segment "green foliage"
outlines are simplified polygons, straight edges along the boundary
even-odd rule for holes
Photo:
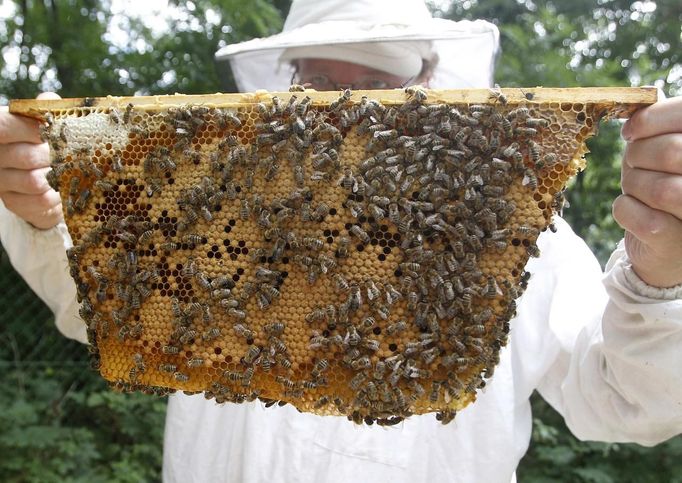
[[[652,448],[647,448],[634,444],[582,442],[574,438],[566,427],[561,417],[542,399],[536,393],[532,400],[533,405],[534,423],[531,447],[518,470],[518,478],[520,482],[603,483],[619,483],[633,482],[641,483],[682,482],[682,438],[678,437]]]
[[[16,10],[16,15],[0,20],[0,45],[8,56],[0,56],[0,98],[30,98],[45,90],[54,90],[64,97],[148,94],[191,93],[207,93],[235,89],[230,72],[217,72],[213,56],[220,46],[278,32],[283,25],[283,14],[288,11],[289,1],[254,0],[247,3],[237,0],[217,0],[189,2],[173,1],[169,9],[172,13],[167,30],[160,32],[147,26],[142,18],[112,14],[109,1],[73,0],[66,2],[37,0],[28,2],[10,1]],[[114,25],[121,25],[129,37],[122,42],[111,32]],[[19,66],[10,60],[18,56]]]
[[[164,417],[166,401],[139,394],[121,394],[112,392],[99,376],[91,373],[79,383],[68,386],[64,383],[74,377],[73,371],[53,368],[49,370],[27,372],[21,368],[5,371],[2,377],[3,390],[0,394],[0,426],[5,429],[0,434],[0,473],[3,482],[60,482],[64,480],[82,482],[134,482],[159,480]]]

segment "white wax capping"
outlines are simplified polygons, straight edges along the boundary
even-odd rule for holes
[[[129,127],[113,122],[108,114],[95,112],[81,117],[70,116],[61,120],[66,128],[65,134],[68,141],[66,148],[67,151],[75,152],[80,150],[89,149],[94,145],[103,146],[110,144],[112,150],[123,150],[129,141]]]

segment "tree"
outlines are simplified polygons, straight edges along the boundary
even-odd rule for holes
[[[4,7],[10,15],[0,21],[0,43],[3,55],[0,59],[0,90],[5,98],[30,98],[45,90],[54,90],[64,97],[76,97],[118,95],[216,92],[220,90],[219,74],[212,56],[220,46],[256,37],[269,35],[281,30],[284,15],[288,10],[288,1],[269,2],[265,0],[256,0],[246,3],[236,0],[224,0],[189,2],[172,1],[166,31],[156,31],[145,25],[145,19],[112,14],[110,1],[76,0],[61,2],[50,0],[11,1]],[[234,83],[225,79],[226,88],[235,90]],[[124,29],[123,39],[116,38],[120,29]]]

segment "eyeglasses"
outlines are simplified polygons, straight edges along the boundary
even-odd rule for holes
[[[351,83],[341,83],[333,82],[327,75],[321,74],[316,74],[303,78],[297,79],[297,72],[294,72],[291,82],[292,84],[296,83],[319,91],[331,91],[348,89],[357,90],[375,90],[397,88],[402,87],[410,83],[414,77],[407,80],[399,85],[395,85],[388,81],[371,76],[367,77],[362,77]]]

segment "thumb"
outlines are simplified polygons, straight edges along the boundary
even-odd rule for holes
[[[39,94],[38,94],[36,98],[38,100],[57,100],[61,99],[61,96],[54,92],[43,92]],[[44,140],[45,139],[41,137],[41,139],[43,139]]]
[[[43,92],[38,95],[36,99],[41,100],[52,100],[61,99],[61,95],[60,97],[57,93],[51,92]]]

